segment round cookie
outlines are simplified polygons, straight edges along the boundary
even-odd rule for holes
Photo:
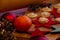
[[[46,18],[41,17],[41,19],[40,17],[38,21],[41,23],[48,23],[49,20]]]
[[[50,17],[50,13],[48,12],[41,12],[40,16],[43,17]]]

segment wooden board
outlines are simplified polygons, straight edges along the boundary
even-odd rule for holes
[[[20,40],[25,40],[23,39],[27,40],[30,40],[30,35],[25,33],[21,34],[23,33],[19,33],[15,32],[12,34],[15,36]],[[60,38],[60,34],[49,34],[45,35],[48,39],[49,40],[56,40],[59,36]],[[42,32],[44,29],[46,31],[53,31],[51,29],[47,29],[47,28],[42,27],[40,28]],[[56,26],[60,27],[60,24],[56,24]],[[42,29],[43,29],[43,30],[42,30]]]
[[[25,39],[26,40],[30,40],[30,35],[26,34],[17,33],[15,31],[14,35],[18,38],[16,39],[20,40],[22,39],[23,40]],[[60,38],[60,34],[49,34],[45,35],[48,39],[49,40],[56,40],[59,36]]]

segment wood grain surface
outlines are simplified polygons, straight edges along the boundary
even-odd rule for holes
[[[19,39],[19,40],[23,39],[22,40],[26,39],[24,40],[29,40],[30,36],[29,34],[23,33],[19,33],[15,32],[13,33],[14,35],[15,36],[21,39]],[[45,35],[48,39],[49,40],[56,40],[59,36],[60,38],[60,34],[52,34],[48,33],[50,34]],[[41,27],[40,30],[42,31],[53,31],[50,29],[46,29],[48,28]],[[60,27],[60,24],[56,24],[55,26]],[[42,29],[43,29],[44,30],[42,30]]]

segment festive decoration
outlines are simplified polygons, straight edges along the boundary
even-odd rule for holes
[[[11,15],[7,15],[6,18],[6,19],[10,21],[14,21],[16,17],[16,16]]]
[[[54,28],[54,30],[52,31],[51,32],[49,31],[50,33],[54,33],[54,32],[60,32],[60,28],[59,27],[52,26],[53,24],[56,24],[56,22],[60,22],[60,4],[56,4],[54,7],[53,10],[50,7],[51,4],[48,4],[48,3],[44,3],[40,5],[41,9],[42,12],[41,12],[39,17],[37,17],[39,15],[35,14],[37,10],[36,8],[38,8],[38,5],[37,6],[35,5],[30,7],[31,8],[30,13],[27,14],[26,15],[23,15],[16,18],[16,16],[10,13],[6,13],[6,14],[4,14],[1,16],[1,19],[0,19],[1,22],[0,22],[0,40],[17,40],[16,37],[14,37],[14,35],[12,34],[14,32],[15,28],[18,31],[22,33],[22,32],[24,33],[27,32],[30,33],[30,36],[31,36],[32,40],[49,40],[44,36],[48,31],[42,31],[40,30],[40,27],[45,27],[50,29],[50,28]],[[57,18],[54,20],[52,18],[50,14],[53,14]],[[32,26],[32,22],[33,22],[33,27],[31,27]],[[31,20],[31,19],[34,19],[34,20]],[[35,17],[36,19],[34,19]],[[59,38],[57,40],[59,40]],[[50,12],[52,12],[50,13]],[[32,18],[30,19],[30,18]],[[30,28],[32,28],[30,29]],[[32,30],[31,29],[32,29]]]
[[[14,27],[13,23],[7,20],[6,19],[3,23],[3,24],[2,28],[6,30],[6,31],[13,32],[14,31]]]
[[[25,16],[20,16],[15,20],[14,25],[17,31],[21,32],[25,32],[31,27],[32,23],[31,19],[29,17]]]
[[[8,32],[9,30],[9,32],[13,32],[14,30],[14,26],[12,21],[8,20],[5,18],[5,17],[9,14],[7,13],[2,15],[0,20],[2,25],[2,27],[0,27]]]
[[[4,20],[3,19],[3,23],[1,20],[2,27],[1,25],[0,32],[0,40],[14,40],[17,39],[13,36],[12,32],[14,31],[14,27],[12,23],[10,21]]]
[[[14,37],[12,33],[5,31],[7,30],[1,29],[0,30],[0,40],[17,40],[16,37]]]
[[[36,27],[44,27],[51,28],[51,25],[56,23],[57,22],[53,21],[51,17],[47,17],[48,21],[48,23],[40,23],[38,20],[42,17],[37,17],[37,19],[32,22],[34,23]]]
[[[15,20],[16,16],[10,13],[6,13],[2,15],[1,18],[3,21],[5,19],[13,22]]]
[[[11,14],[10,14],[6,16],[6,19],[13,22],[15,19],[17,17]]]

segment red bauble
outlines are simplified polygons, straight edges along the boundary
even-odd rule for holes
[[[27,32],[30,27],[31,27],[32,23],[31,19],[29,17],[25,16],[20,16],[17,18],[16,19],[14,23],[15,29],[20,32]]]
[[[16,17],[16,16],[12,14],[8,14],[6,17],[6,19],[10,21],[14,21]]]

